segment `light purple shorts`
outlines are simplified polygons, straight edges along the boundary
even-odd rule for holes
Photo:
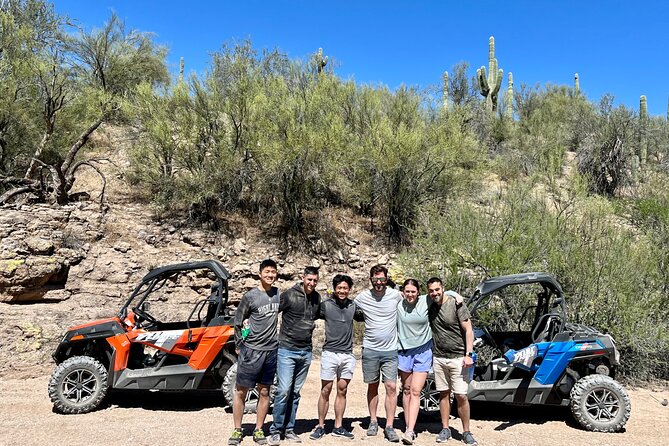
[[[425,344],[415,348],[404,350],[398,350],[398,370],[406,372],[429,372],[432,366],[433,355],[432,354],[432,339]]]

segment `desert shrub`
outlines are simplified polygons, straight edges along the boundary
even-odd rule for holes
[[[612,96],[605,96],[601,101],[597,115],[589,134],[578,149],[578,167],[580,172],[588,177],[590,181],[590,190],[595,193],[611,197],[615,195],[621,187],[631,184],[633,180],[632,163],[638,130],[638,118],[634,112],[624,106],[612,107]]]
[[[666,361],[660,355],[669,345],[666,316],[661,304],[666,299],[651,278],[657,276],[657,264],[648,255],[651,243],[619,219],[612,218],[613,208],[605,199],[585,196],[582,191],[574,190],[570,199],[574,211],[565,212],[566,206],[554,203],[530,184],[515,186],[480,205],[464,202],[449,203],[439,214],[434,214],[414,234],[414,245],[402,255],[403,266],[415,276],[425,279],[433,274],[443,276],[447,287],[470,292],[477,282],[485,277],[538,270],[550,272],[560,280],[566,292],[570,321],[592,325],[613,335],[626,357],[621,371],[624,375],[644,378],[666,376]]]

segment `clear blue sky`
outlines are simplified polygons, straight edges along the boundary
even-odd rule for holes
[[[423,87],[439,84],[442,72],[461,61],[469,62],[472,76],[478,66],[487,65],[489,36],[495,36],[497,59],[505,74],[512,71],[517,89],[523,83],[530,85],[552,83],[572,86],[574,73],[579,72],[581,91],[595,102],[605,93],[613,93],[617,102],[638,109],[640,95],[647,95],[649,114],[666,116],[669,96],[669,2],[657,0],[599,0],[437,1],[291,0],[180,1],[166,0],[55,0],[56,11],[70,16],[87,28],[101,27],[113,9],[132,28],[155,33],[157,42],[168,47],[170,68],[177,72],[180,56],[185,58],[187,72],[205,72],[211,52],[218,50],[224,42],[250,38],[255,48],[278,48],[293,58],[305,58],[320,47],[336,64],[335,72],[343,78],[353,78],[359,83],[383,83],[393,89],[403,83]]]

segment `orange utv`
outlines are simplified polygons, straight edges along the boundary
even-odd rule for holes
[[[101,406],[109,392],[116,389],[163,391],[222,390],[223,404],[232,405],[232,395],[237,369],[234,339],[234,307],[228,307],[228,282],[230,275],[224,266],[215,260],[170,265],[154,269],[145,275],[116,316],[70,328],[66,332],[53,355],[57,366],[48,384],[48,392],[57,412],[69,414],[87,413]],[[257,393],[250,391],[246,403],[246,412],[254,411],[257,403]]]

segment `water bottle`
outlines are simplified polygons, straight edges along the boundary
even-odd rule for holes
[[[472,366],[465,369],[464,370],[464,374],[466,382],[471,382],[473,379],[474,371],[477,359],[477,355],[476,352],[471,352],[471,357],[473,362]]]
[[[250,323],[248,319],[247,319],[243,321],[243,323],[241,331],[242,339],[245,339],[248,335],[250,331]]]

